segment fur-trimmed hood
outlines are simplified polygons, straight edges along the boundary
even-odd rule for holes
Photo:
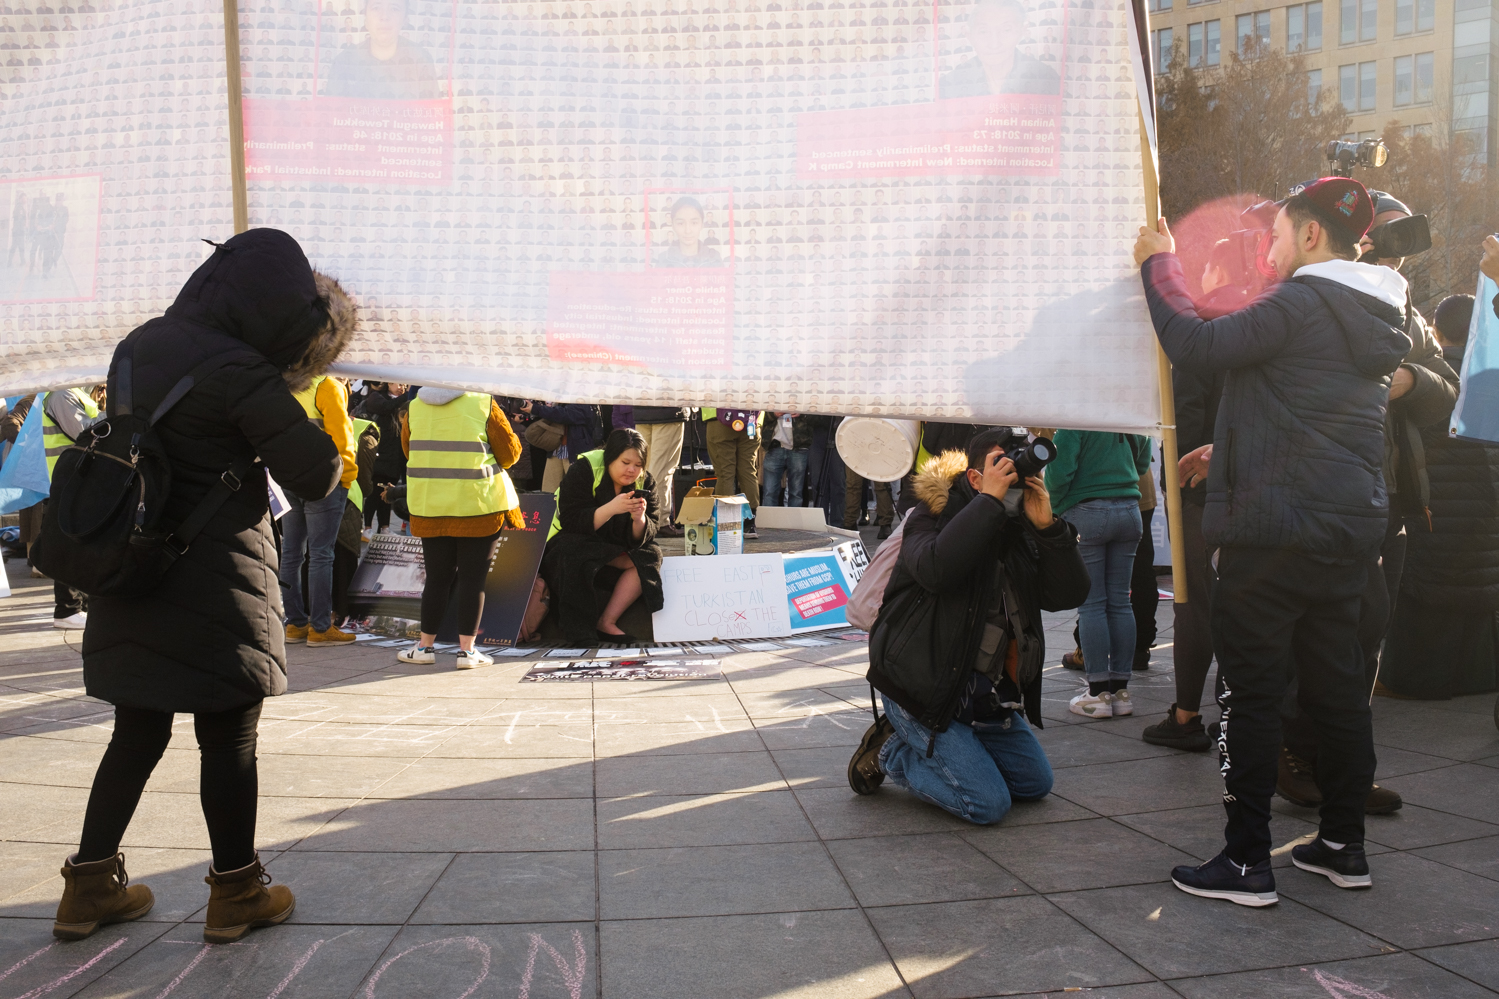
[[[965,452],[958,450],[948,450],[932,458],[916,476],[913,485],[916,497],[925,504],[934,516],[940,516],[946,508],[953,485],[967,470],[968,460]]]
[[[312,379],[326,372],[352,340],[357,324],[357,306],[335,278],[314,270],[313,275],[319,301],[326,303],[327,321],[309,342],[303,354],[284,371],[283,376],[294,393],[311,383]]]
[[[296,392],[328,369],[351,340],[357,325],[357,306],[334,278],[314,271],[296,240],[289,234],[273,228],[255,228],[215,245],[215,252],[196,269],[166,313],[169,317],[222,331],[252,347],[283,372],[288,385]]]

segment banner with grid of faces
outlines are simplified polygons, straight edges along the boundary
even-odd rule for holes
[[[361,334],[337,370],[556,401],[715,405],[1153,431],[1159,418],[1153,340],[1129,249],[1144,213],[1129,0],[242,0],[240,18],[246,157],[251,223],[285,229],[362,304]],[[97,381],[116,339],[164,307],[209,247],[232,232],[221,8],[211,0],[36,0],[37,7],[2,15],[0,223],[9,255],[0,274],[6,387]]]

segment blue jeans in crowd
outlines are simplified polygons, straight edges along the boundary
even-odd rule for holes
[[[781,446],[764,452],[764,483],[762,491],[761,506],[782,506],[781,475],[785,472],[787,501],[784,505],[791,507],[802,507],[809,453],[807,449],[795,450]]]
[[[322,632],[331,627],[334,550],[348,495],[347,487],[339,486],[329,496],[317,501],[304,501],[288,493],[290,508],[281,520],[282,539],[279,581],[287,623],[296,626],[310,626],[313,631]],[[304,603],[301,583],[301,570],[305,559],[308,567],[307,599]]]
[[[1001,721],[966,724],[955,722],[936,736],[932,756],[926,756],[933,734],[889,698],[881,696],[884,709],[895,730],[881,751],[880,767],[895,784],[965,820],[982,825],[998,822],[1007,814],[1013,801],[1037,800],[1047,795],[1053,787],[1053,773],[1044,751],[1023,716],[1016,711]]]
[[[1089,594],[1079,610],[1079,636],[1087,678],[1090,683],[1130,680],[1136,643],[1136,626],[1129,595],[1134,560],[1143,528],[1137,497],[1089,499],[1068,510],[1063,517],[1080,532],[1079,551],[1088,570],[1091,584]]]

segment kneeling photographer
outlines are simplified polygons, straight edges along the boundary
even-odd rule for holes
[[[1041,610],[1075,609],[1088,596],[1089,576],[1078,551],[1077,530],[1054,516],[1041,472],[1055,451],[1045,438],[1028,443],[1025,436],[1004,428],[976,434],[966,452],[948,451],[928,463],[913,484],[920,501],[904,526],[900,552],[871,635],[869,681],[881,693],[885,712],[866,733],[848,768],[851,787],[859,794],[873,794],[887,774],[894,783],[970,822],[989,825],[1002,819],[1014,801],[1043,798],[1052,788],[1052,769],[1026,718],[1040,728],[1040,687],[1045,650]]]

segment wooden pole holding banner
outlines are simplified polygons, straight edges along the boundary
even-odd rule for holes
[[[1187,603],[1186,570],[1174,397],[1171,363],[1157,341],[1156,350],[1161,414],[1162,450],[1166,506],[1171,557],[1174,603]],[[1147,222],[1153,228],[1157,228],[1160,217],[1159,180],[1153,146],[1143,114],[1139,118]]]
[[[234,230],[236,234],[248,230],[248,215],[242,95],[242,85],[237,0],[223,0],[229,128],[230,156]]]

